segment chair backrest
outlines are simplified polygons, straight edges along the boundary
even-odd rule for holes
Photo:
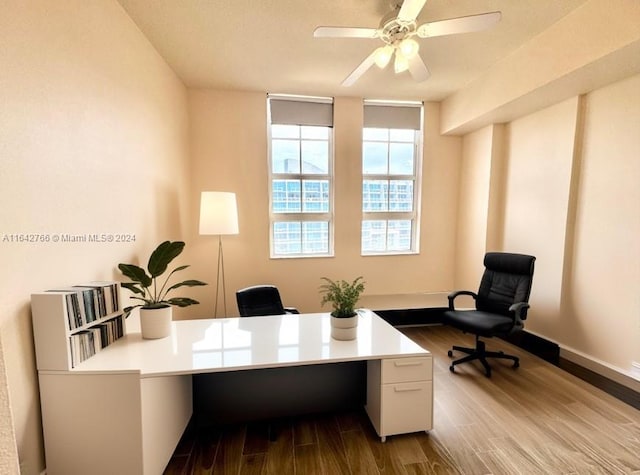
[[[475,306],[478,310],[505,315],[509,315],[509,307],[513,304],[519,302],[528,302],[532,285],[535,257],[528,255],[507,253],[491,252],[485,255],[484,261],[485,271],[482,277]]]
[[[285,312],[278,289],[272,285],[255,285],[257,286],[248,287],[237,291],[236,294],[238,309],[241,317],[251,316],[274,315],[280,315],[285,314]]]

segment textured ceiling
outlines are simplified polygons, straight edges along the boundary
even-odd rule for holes
[[[382,16],[391,10],[391,4],[384,0],[334,0],[314,1],[292,0],[119,0],[126,11],[158,51],[188,87],[244,90],[329,96],[350,96],[391,99],[415,99],[440,101],[465,85],[577,7],[586,0],[428,0],[417,20],[421,23],[493,11],[502,11],[502,21],[487,31],[419,40],[421,56],[431,72],[431,77],[423,83],[416,83],[407,72],[395,76],[391,66],[384,70],[373,67],[350,88],[341,87],[340,83],[372,51],[382,43],[377,39],[341,39],[313,38],[315,26],[346,26],[377,27]]]

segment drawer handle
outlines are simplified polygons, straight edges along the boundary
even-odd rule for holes
[[[397,392],[405,392],[418,391],[422,391],[423,388],[419,387],[408,387],[402,388],[394,387],[394,391]]]
[[[423,365],[423,362],[394,362],[394,365],[397,367],[416,366],[419,366]]]

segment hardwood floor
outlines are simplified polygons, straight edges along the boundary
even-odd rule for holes
[[[500,349],[521,357],[520,369],[513,369],[508,361],[492,360],[492,378],[487,380],[478,362],[457,366],[455,375],[450,372],[447,350],[454,344],[473,346],[473,338],[447,327],[431,326],[400,329],[434,354],[434,429],[429,432],[388,437],[386,443],[380,442],[364,411],[307,416],[280,422],[275,427],[277,438],[271,442],[267,423],[254,423],[207,429],[188,428],[164,474],[328,474],[524,474],[640,474],[640,412],[585,382],[538,358],[497,339],[488,340],[489,349]]]

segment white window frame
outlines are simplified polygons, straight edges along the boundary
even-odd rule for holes
[[[306,258],[334,257],[334,133],[333,126],[327,126],[329,130],[328,139],[328,174],[308,174],[302,173],[302,166],[299,173],[273,173],[272,143],[273,143],[270,99],[285,100],[333,105],[333,98],[286,95],[278,94],[268,94],[267,100],[268,171],[269,203],[269,228],[270,258],[275,259]],[[327,180],[329,184],[328,189],[328,212],[291,212],[277,213],[273,211],[273,184],[275,180],[300,180],[302,192],[302,181],[307,180]],[[285,222],[326,222],[328,226],[328,247],[327,252],[284,254],[276,254],[275,231],[275,224]],[[320,124],[306,123],[289,124],[281,125],[316,126]]]
[[[413,204],[411,212],[397,211],[372,211],[366,212],[362,208],[361,233],[361,256],[399,255],[418,254],[420,250],[420,227],[421,205],[422,173],[423,153],[424,107],[422,102],[382,101],[365,100],[364,105],[392,107],[414,107],[420,109],[420,119],[419,130],[415,130],[414,141],[414,170],[413,175],[381,174],[362,174],[362,200],[364,204],[364,181],[372,181],[379,180],[388,182],[393,181],[413,181]],[[411,220],[411,243],[408,250],[389,250],[387,241],[385,250],[378,251],[364,250],[362,246],[362,229],[365,221],[383,221],[387,221],[387,234],[388,232],[388,220]],[[362,126],[364,128],[378,128],[382,129],[405,128],[401,127],[390,127],[391,123],[385,127],[382,123],[371,127]],[[365,139],[363,133],[363,154],[361,162],[363,169]],[[395,142],[389,139],[386,143],[390,144]]]

